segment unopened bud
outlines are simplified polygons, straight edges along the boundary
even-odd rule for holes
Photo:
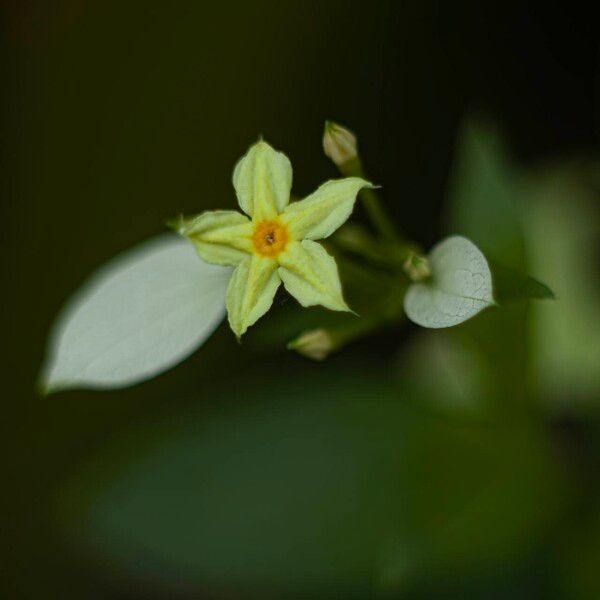
[[[357,158],[357,141],[356,137],[349,129],[330,121],[326,121],[323,139],[323,148],[326,155],[339,167],[347,162]]]
[[[288,344],[288,348],[292,349],[305,356],[314,360],[324,360],[335,348],[332,336],[324,329],[321,328],[307,331]]]
[[[417,282],[423,281],[431,276],[431,268],[428,259],[424,256],[413,253],[410,253],[403,265],[403,269],[412,281]]]

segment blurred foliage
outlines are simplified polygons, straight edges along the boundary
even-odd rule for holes
[[[488,259],[499,262],[506,267],[523,270],[525,265],[524,242],[518,214],[526,200],[521,182],[521,173],[510,156],[503,138],[489,119],[479,117],[466,121],[460,134],[448,193],[449,223],[452,233],[461,234],[470,239],[482,250]]]
[[[451,232],[468,235],[492,262],[499,262],[501,266],[525,273],[531,272],[526,263],[523,232],[520,215],[525,199],[522,183],[523,175],[514,162],[498,129],[490,124],[490,120],[477,116],[465,121],[456,151],[456,159],[447,191],[447,208]],[[457,330],[456,335],[464,337],[477,348],[490,373],[488,392],[491,396],[490,402],[502,411],[523,411],[531,397],[527,386],[530,355],[529,350],[527,316],[529,306],[523,303],[487,310],[477,318],[467,322]]]
[[[529,191],[530,202],[526,223],[532,268],[544,278],[551,278],[558,301],[535,306],[533,317],[535,372],[547,400],[558,409],[569,412],[581,409],[598,411],[600,404],[600,277],[598,269],[598,252],[600,236],[600,164],[595,160],[583,160],[575,163],[546,166],[531,176]]]
[[[369,376],[359,375],[367,365],[362,360],[342,379],[329,373],[305,378],[299,370],[293,377],[254,368],[211,400],[211,410],[172,416],[172,422],[158,432],[140,423],[142,431],[127,433],[128,440],[112,440],[111,447],[148,448],[131,459],[108,484],[95,489],[103,465],[86,467],[83,483],[70,492],[69,515],[75,508],[87,507],[77,525],[75,543],[108,558],[168,590],[182,580],[203,588],[278,595],[367,595],[374,585],[375,591],[406,590],[432,576],[460,579],[529,554],[564,502],[559,485],[563,477],[541,432],[515,423],[465,423],[414,410],[399,389],[382,383],[385,372],[370,364]]]

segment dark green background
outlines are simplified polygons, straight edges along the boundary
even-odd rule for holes
[[[598,426],[593,418],[473,421],[415,408],[413,394],[403,383],[398,352],[417,330],[412,325],[359,342],[324,364],[311,364],[290,353],[263,352],[237,345],[225,326],[190,360],[154,381],[116,393],[71,392],[41,399],[32,393],[49,328],[59,308],[91,270],[115,254],[159,232],[172,214],[235,206],[230,180],[232,165],[259,134],[288,154],[294,167],[294,190],[301,196],[335,173],[319,147],[323,123],[329,117],[355,129],[372,179],[381,184],[393,217],[408,235],[428,247],[445,233],[442,205],[458,131],[467,112],[483,110],[503,126],[521,163],[597,151],[598,20],[572,4],[447,2],[260,1],[240,3],[11,0],[1,5],[1,142],[3,397],[2,581],[5,598],[127,598],[366,597],[481,598],[594,597],[593,567],[598,538],[579,538],[589,525],[564,526],[573,514],[596,505]],[[499,378],[497,387],[523,411],[528,389],[526,369]],[[474,506],[464,520],[445,529],[446,517],[460,506]],[[539,432],[548,424],[552,442]]]

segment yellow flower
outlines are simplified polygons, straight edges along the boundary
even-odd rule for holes
[[[292,169],[288,158],[261,140],[253,145],[237,164],[233,174],[233,183],[240,207],[250,218],[235,211],[209,211],[182,222],[179,231],[193,242],[200,257],[208,263],[236,266],[225,295],[230,326],[238,338],[269,309],[280,283],[304,306],[321,305],[332,310],[345,311],[349,309],[343,298],[336,262],[316,240],[328,237],[347,220],[351,213],[359,189],[372,185],[360,178],[352,177],[326,182],[304,200],[289,203],[292,180]]]

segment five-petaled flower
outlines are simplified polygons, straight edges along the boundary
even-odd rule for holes
[[[235,211],[223,210],[209,211],[181,222],[179,231],[193,242],[200,257],[208,263],[236,266],[225,297],[230,326],[238,338],[270,308],[275,294],[281,282],[289,293],[303,306],[321,305],[332,310],[343,311],[350,310],[344,300],[336,263],[323,247],[313,240],[329,237],[351,214],[359,189],[372,185],[360,178],[354,177],[328,181],[303,200],[289,203],[292,180],[292,170],[290,162],[284,154],[276,151],[261,139],[238,162],[233,173],[233,183],[240,207],[250,218]]]

